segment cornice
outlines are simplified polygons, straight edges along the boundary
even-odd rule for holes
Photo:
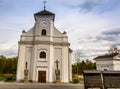
[[[22,44],[32,44],[33,45],[38,44],[42,44],[55,45],[66,46],[70,46],[70,43],[66,42],[56,42],[44,41],[20,41],[17,43]]]

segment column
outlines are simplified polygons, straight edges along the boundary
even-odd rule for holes
[[[17,76],[16,77],[18,82],[22,80],[24,80],[24,75],[25,61],[25,46],[23,44],[19,44],[19,48],[18,53],[19,53],[18,58],[17,71]]]
[[[68,72],[69,74],[68,69],[68,55],[69,57],[68,52],[68,46],[64,46],[62,52],[62,82],[68,83],[69,81],[69,75]]]
[[[49,67],[49,82],[53,82],[53,74],[54,70],[53,66],[54,62],[54,48],[52,43],[50,43],[50,52],[49,50],[50,54]],[[53,42],[53,36],[54,24],[52,20],[50,22],[50,42]]]

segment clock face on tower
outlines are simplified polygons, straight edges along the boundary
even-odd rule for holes
[[[42,20],[41,24],[44,26],[47,25],[47,21],[46,20]]]

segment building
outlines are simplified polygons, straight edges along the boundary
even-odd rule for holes
[[[120,72],[120,53],[111,53],[113,54],[108,54],[100,56],[99,56],[93,59],[96,61],[97,70],[116,70],[114,71],[119,70]]]
[[[23,81],[24,79],[24,73],[26,61],[29,64],[27,65],[28,71],[28,80],[32,81],[33,82],[55,82],[56,80],[55,69],[56,71],[56,65],[55,60],[59,61],[58,66],[58,67],[60,70],[60,81],[66,83],[67,83],[71,80],[72,80],[71,60],[71,49],[69,48],[70,44],[68,41],[68,37],[66,32],[61,33],[54,25],[55,18],[55,14],[46,10],[44,5],[44,10],[41,11],[34,14],[35,22],[34,26],[28,31],[27,32],[23,31],[19,42],[19,47],[18,54],[19,52],[18,59],[17,76],[16,75],[17,81]]]

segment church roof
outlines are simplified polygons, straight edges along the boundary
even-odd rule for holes
[[[101,59],[110,58],[114,59],[113,58],[119,54],[120,53],[114,53],[112,54],[108,54],[96,57],[95,59],[94,57],[94,60]]]
[[[42,11],[36,13],[33,15],[51,15],[55,16],[55,14],[46,10],[42,10]]]
[[[44,10],[41,11],[34,14],[34,16],[38,15],[36,16],[42,15],[43,16],[48,15],[52,15],[53,17],[53,21],[55,17],[55,14],[51,12],[44,9]]]

